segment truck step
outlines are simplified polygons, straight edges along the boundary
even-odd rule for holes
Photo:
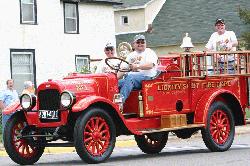
[[[187,124],[189,125],[174,127],[170,128],[166,128],[152,129],[146,129],[138,131],[142,133],[142,134],[153,133],[158,132],[171,131],[183,129],[190,128],[201,128],[205,126],[204,124]]]

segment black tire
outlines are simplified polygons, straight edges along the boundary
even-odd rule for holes
[[[202,137],[204,142],[208,149],[209,149],[214,152],[220,152],[228,150],[231,146],[233,142],[235,133],[235,128],[234,119],[231,110],[222,102],[219,101],[212,104],[208,112],[206,124],[206,127],[202,129]]]
[[[113,121],[109,114],[102,109],[92,107],[84,112],[77,120],[74,129],[74,144],[77,152],[81,159],[88,163],[99,163],[104,161],[109,158],[109,157],[113,151],[115,145],[116,139],[116,129]],[[97,130],[97,127],[94,126],[98,126]]]
[[[6,150],[6,151],[11,159],[18,164],[23,165],[29,165],[33,164],[39,160],[43,153],[45,147],[42,145],[38,146],[34,146],[36,145],[30,143],[31,138],[28,140],[24,138],[17,138],[21,131],[27,124],[27,123],[22,113],[16,113],[9,119],[5,126],[3,140],[4,138],[4,146]]]
[[[164,132],[160,133],[156,133],[141,135],[135,135],[135,139],[139,148],[143,151],[142,152],[149,154],[155,154],[161,152],[161,151],[165,146],[167,142],[168,138],[168,132]]]

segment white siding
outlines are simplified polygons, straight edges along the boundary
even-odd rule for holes
[[[0,89],[4,89],[6,79],[11,78],[10,67],[10,48],[19,49],[35,49],[36,75],[38,85],[49,78],[58,79],[70,72],[75,71],[75,55],[90,55],[90,59],[104,58],[103,48],[108,41],[115,44],[115,36],[114,13],[111,5],[103,5],[83,3],[79,4],[79,30],[80,34],[64,34],[64,26],[63,3],[59,0],[37,0],[37,19],[38,25],[30,25],[20,24],[20,9],[18,0],[12,0],[8,1],[0,1],[0,12],[1,16],[0,25],[0,35],[1,39],[0,46]]]

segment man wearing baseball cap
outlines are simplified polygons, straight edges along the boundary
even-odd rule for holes
[[[96,70],[95,73],[105,73],[112,72],[112,71],[109,66],[105,63],[105,59],[103,59],[98,65]],[[106,56],[106,58],[114,57],[115,52],[115,48],[114,47],[111,43],[107,43],[104,48],[104,52]]]
[[[129,54],[128,55],[126,59],[130,64],[129,68],[133,71],[126,73],[118,72],[118,78],[121,78],[125,74],[124,79],[120,79],[119,81],[119,85],[120,93],[122,97],[122,101],[124,104],[125,100],[129,97],[130,92],[134,89],[140,89],[141,87],[141,82],[144,80],[150,80],[157,75],[157,71],[156,69],[158,58],[154,51],[149,48],[146,48],[146,40],[144,35],[140,34],[139,34],[134,37],[132,44],[133,44],[134,51]]]
[[[215,28],[216,32],[215,32],[211,35],[209,40],[205,47],[209,51],[236,51],[236,47],[238,46],[238,42],[235,33],[232,31],[227,31],[224,19],[220,18],[217,18],[215,22]],[[230,74],[234,73],[234,67],[235,59],[233,55],[228,55],[228,62],[227,60],[228,66],[228,70]],[[225,62],[224,57],[225,56],[219,56],[218,59],[219,64],[222,68],[223,67]]]

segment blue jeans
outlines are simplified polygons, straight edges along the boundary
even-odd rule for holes
[[[125,103],[126,99],[129,97],[130,93],[133,89],[141,89],[141,84],[143,80],[151,80],[152,78],[148,76],[145,76],[141,74],[134,73],[132,74],[130,73],[126,75],[124,79],[119,80],[118,85],[120,90],[120,94],[121,94],[123,98],[122,97],[122,102]]]
[[[233,60],[234,61],[230,61],[226,62],[229,64],[224,64],[224,62],[219,62],[218,64],[218,68],[215,72],[215,74],[213,69],[208,69],[208,75],[219,74],[224,74],[224,69],[227,68],[227,73],[225,74],[235,74],[234,65],[235,65],[235,61]]]
[[[8,120],[12,115],[13,114],[10,114],[6,115],[2,113],[2,134],[4,134],[4,130],[6,123]]]

